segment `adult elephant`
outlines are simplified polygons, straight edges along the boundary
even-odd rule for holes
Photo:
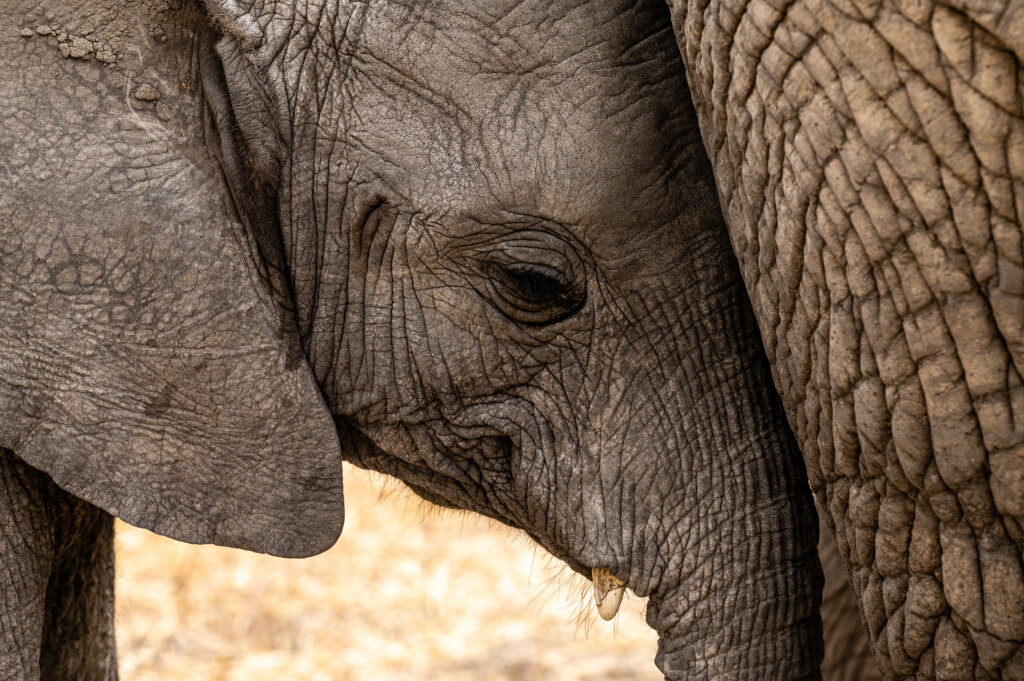
[[[341,526],[340,456],[396,476],[436,504],[471,509],[520,528],[579,572],[593,576],[611,603],[624,584],[649,600],[648,622],[662,634],[657,663],[670,679],[813,679],[821,657],[816,519],[802,461],[775,390],[728,238],[665,7],[648,2],[385,2],[210,0],[204,6],[160,0],[6,0],[0,14],[0,357],[0,566],[0,675],[5,679],[112,679],[110,514],[187,542],[214,542],[285,555],[313,554],[333,542]]]
[[[1024,678],[1024,529],[1024,257],[1022,229],[1024,218],[1024,5],[1008,0],[872,1],[677,0],[671,3],[674,25],[731,235],[780,393],[802,449],[812,484],[822,496],[852,577],[875,652],[886,677],[923,679]]]

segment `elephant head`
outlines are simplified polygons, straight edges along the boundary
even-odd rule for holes
[[[203,8],[138,5],[94,12],[88,48],[109,55],[97,36],[122,30],[116,68],[60,58],[91,53],[74,38],[58,56],[45,31],[25,36],[10,95],[30,116],[13,116],[2,129],[17,179],[0,198],[0,339],[1,442],[66,489],[134,523],[177,538],[301,556],[322,549],[341,529],[340,453],[358,464],[397,476],[429,501],[482,513],[524,531],[576,570],[651,597],[647,620],[662,634],[658,662],[668,678],[810,678],[821,658],[816,519],[803,466],[776,393],[728,237],[665,6],[650,2],[387,2],[208,0]],[[124,47],[138,25],[149,27],[146,40]]]
[[[597,568],[650,599],[649,622],[663,634],[658,663],[668,676],[800,678],[813,673],[820,659],[814,517],[800,462],[770,381],[753,319],[731,251],[665,7],[652,3],[467,3],[454,1],[426,3],[277,3],[262,9],[208,3],[222,35],[204,60],[204,84],[221,136],[227,176],[237,196],[268,196],[273,208],[247,219],[256,229],[281,235],[280,252],[305,354],[338,425],[345,455],[359,465],[394,475],[431,502],[482,513],[518,528],[588,577]]]
[[[673,21],[731,235],[780,392],[804,455],[812,484],[821,495],[852,577],[878,661],[889,678],[1024,678],[1024,344],[1024,137],[1022,60],[1024,56],[1024,13],[1015,2],[795,2],[695,0],[672,2]]]

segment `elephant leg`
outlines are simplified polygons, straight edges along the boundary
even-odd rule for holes
[[[114,587],[113,516],[64,492],[60,492],[73,506],[67,510],[81,515],[85,525],[71,548],[62,554],[49,578],[40,662],[41,679],[57,681],[114,681],[118,678],[114,631]]]
[[[59,489],[48,476],[32,468],[6,450],[0,449],[0,598],[6,607],[0,611],[0,681],[114,681],[117,677],[113,622],[113,516]]]
[[[835,543],[834,532],[826,525],[824,513],[819,510],[819,555],[825,578],[821,610],[825,647],[825,656],[821,669],[822,681],[880,681],[882,677],[874,659],[854,593],[850,585],[848,571]]]

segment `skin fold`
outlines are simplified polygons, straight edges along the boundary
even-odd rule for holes
[[[818,552],[825,578],[822,600],[821,612],[825,644],[825,655],[821,670],[822,678],[827,681],[879,681],[883,678],[874,659],[855,596],[850,586],[847,566],[838,550],[832,530],[828,527],[823,514],[819,510],[819,537]]]

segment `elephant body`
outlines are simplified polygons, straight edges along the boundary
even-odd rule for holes
[[[1021,227],[1020,12],[972,7],[710,1],[421,2],[12,0],[0,12],[0,441],[7,506],[0,593],[18,593],[26,608],[0,622],[0,635],[19,642],[0,662],[4,678],[112,678],[110,515],[178,539],[301,557],[335,541],[343,523],[341,458],[397,477],[432,503],[479,512],[525,532],[575,570],[650,598],[647,620],[661,635],[657,663],[668,679],[816,679],[822,656],[818,530],[807,476],[826,507],[881,669],[889,678],[1021,678],[1024,616],[1020,512],[1024,499]]]
[[[1017,2],[732,2],[673,2],[673,21],[735,248],[780,393],[804,455],[811,481],[831,518],[882,670],[889,678],[1024,678],[1024,505],[1024,234],[1024,120],[1021,107],[1024,16]]]
[[[569,3],[543,9],[551,21],[534,23],[541,6],[465,7],[460,1],[420,5],[344,3],[26,2],[0,11],[3,170],[0,174],[0,444],[70,495],[59,504],[85,504],[171,537],[297,556],[318,552],[335,540],[343,518],[340,457],[397,476],[429,501],[480,512],[523,530],[579,572],[600,571],[649,599],[648,620],[663,635],[658,661],[668,676],[746,674],[769,663],[779,679],[814,672],[821,654],[814,507],[769,371],[728,241],[664,6],[615,2],[586,11]],[[4,627],[34,629],[50,605],[41,604]],[[35,659],[36,640],[24,639],[17,664]],[[95,677],[111,673],[107,655],[97,652]],[[758,635],[766,606],[773,636]]]
[[[822,681],[881,681],[882,677],[874,658],[855,596],[850,586],[847,565],[838,550],[832,530],[828,527],[823,514],[819,513],[819,537],[818,552],[825,579],[823,591],[821,611],[825,648],[821,671]]]

